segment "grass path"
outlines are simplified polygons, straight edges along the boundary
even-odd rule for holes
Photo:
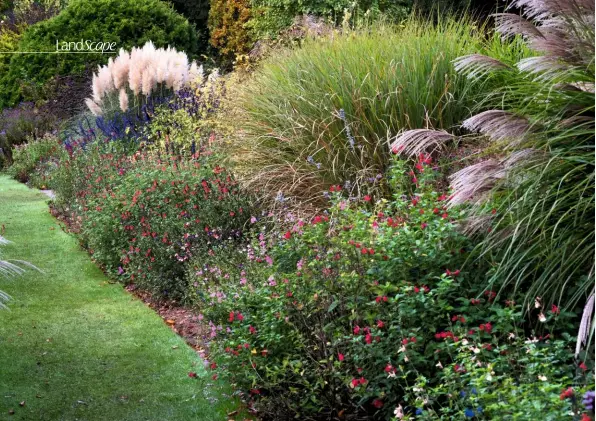
[[[70,235],[63,232],[48,211],[45,195],[0,175],[0,226],[5,225],[5,237],[15,243],[4,249],[5,257],[26,260],[38,266],[44,273],[29,271],[25,276],[11,280],[0,280],[0,288],[12,296],[8,311],[0,311],[0,420],[93,420],[120,421],[139,420],[162,421],[193,420],[210,421],[227,420],[225,414],[235,405],[211,379],[198,355],[166,326],[158,315],[124,291],[120,285],[111,284]],[[197,371],[199,378],[188,378],[188,371]]]

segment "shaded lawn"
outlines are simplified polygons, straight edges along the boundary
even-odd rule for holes
[[[153,311],[124,291],[121,285],[110,284],[105,276],[92,262],[86,252],[80,249],[75,238],[63,232],[48,211],[45,196],[0,174],[0,224],[5,226],[4,236],[15,243],[4,248],[4,257],[30,261],[45,272],[29,271],[24,277],[0,281],[0,288],[12,296],[8,311],[0,311],[0,420],[149,420],[153,421],[180,420],[227,420],[226,413],[236,408],[235,403],[204,369],[202,361],[184,341],[172,332]],[[188,378],[188,371],[197,371],[199,378]],[[8,415],[13,408],[15,415]],[[18,406],[24,400],[25,406]]]

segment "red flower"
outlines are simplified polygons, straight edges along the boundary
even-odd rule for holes
[[[372,336],[369,332],[365,337],[365,341],[367,344],[371,344],[372,342]]]
[[[356,336],[357,335],[360,333],[360,328],[358,325],[354,327],[353,332]]]
[[[387,365],[384,370],[387,373],[395,373],[396,370],[395,369],[392,365],[388,364]]]
[[[587,369],[587,367],[585,363],[583,362],[582,361],[579,365],[579,369],[580,368],[584,371],[588,370]]]
[[[492,324],[489,322],[485,323],[487,324],[480,324],[479,328],[480,330],[485,332],[488,334],[490,334],[492,330]]]
[[[213,370],[217,368],[217,364],[214,362],[213,362],[210,364],[210,368]]]
[[[414,287],[414,292],[417,293],[421,292],[420,291],[420,288],[417,286]]]
[[[383,407],[383,401],[379,399],[375,399],[372,404],[375,408],[379,409]]]
[[[254,334],[256,333],[256,329],[251,325],[250,324],[249,329],[250,334]]]
[[[291,238],[292,234],[290,231],[288,231],[284,234],[284,238],[287,240],[289,240]]]
[[[355,378],[353,378],[351,382],[351,383],[353,387],[357,387],[359,384],[359,380]]]
[[[404,346],[408,344],[409,342],[407,338],[404,338],[401,342]]]
[[[338,353],[338,358],[340,362],[343,361],[344,361],[345,357],[344,358],[344,354],[340,353]]]
[[[560,313],[560,309],[554,304],[553,303],[551,309],[551,313],[552,313],[556,315],[558,315]]]
[[[238,312],[236,317],[238,321],[242,321],[244,319],[243,315],[239,312]]]
[[[197,373],[195,372],[189,372],[188,375],[188,377],[192,378],[196,378],[197,377]]]
[[[570,387],[569,387],[560,394],[560,399],[563,400],[572,397],[574,393],[573,389]]]
[[[367,195],[365,195],[363,199],[364,201],[369,202],[371,200],[371,196]]]
[[[421,225],[421,229],[425,229],[428,225],[427,223],[422,223]]]
[[[232,310],[229,314],[229,322],[233,322],[234,320],[234,313]]]
[[[377,327],[380,329],[382,329],[385,325],[383,321],[379,320],[377,322]]]
[[[585,413],[583,414],[582,415],[581,421],[592,421],[590,417],[590,416]]]
[[[480,304],[480,300],[478,299],[470,299],[470,303],[473,305],[477,305]]]
[[[415,338],[414,336],[410,338],[410,342],[412,343],[416,343],[417,340],[416,337]]]

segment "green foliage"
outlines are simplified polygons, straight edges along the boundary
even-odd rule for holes
[[[176,11],[188,18],[189,22],[196,26],[199,38],[199,45],[198,47],[200,51],[206,51],[207,49],[209,36],[208,25],[208,21],[210,6],[210,0],[170,0]]]
[[[129,49],[141,45],[150,40],[158,47],[173,46],[191,55],[197,53],[197,42],[195,30],[186,19],[178,14],[164,2],[157,0],[73,0],[58,16],[30,27],[25,32],[19,46],[19,51],[56,51],[56,42],[77,42],[82,39],[98,42],[115,42],[117,48]],[[54,76],[81,73],[87,68],[106,63],[110,54],[24,54],[14,55],[10,62],[9,71],[2,76],[0,92],[0,107],[5,107],[18,101],[27,89],[37,91]]]
[[[61,158],[65,157],[66,153],[59,139],[52,135],[48,134],[38,139],[31,139],[26,143],[15,148],[12,165],[7,169],[7,173],[12,177],[21,182],[29,182],[33,187],[42,188],[47,188],[51,183],[51,175],[58,162]]]
[[[332,24],[336,25],[347,19],[349,21],[367,16],[370,20],[381,16],[389,20],[401,20],[407,17],[412,7],[412,0],[400,0],[396,1],[386,0],[361,0],[357,1],[343,0],[327,0],[323,1],[309,0],[300,2],[289,0],[252,0],[251,5],[254,10],[250,25],[258,38],[275,38],[280,31],[290,26],[297,16],[310,15],[318,17]]]
[[[21,36],[21,31],[17,29],[0,28],[0,75],[5,74],[8,70],[8,64],[13,54],[2,54],[2,52],[13,52],[18,50],[18,44],[20,40]]]
[[[250,210],[249,196],[241,194],[231,175],[215,164],[215,158],[203,150],[196,159],[177,159],[161,152],[155,153],[137,152],[130,156],[118,142],[107,145],[89,144],[82,150],[76,148],[68,159],[63,159],[54,176],[53,186],[57,195],[57,209],[68,212],[76,230],[80,231],[82,242],[106,271],[124,282],[132,282],[144,289],[169,298],[180,298],[184,292],[186,283],[183,279],[185,271],[185,263],[197,250],[206,248],[208,244],[215,244],[223,238],[239,238]]]
[[[427,389],[427,379],[419,377],[414,387],[408,391],[408,397],[413,397],[421,410],[416,420],[446,420],[467,418],[512,420],[517,419],[580,420],[580,416],[594,413],[583,406],[580,397],[593,387],[593,374],[587,371],[587,366],[574,364],[569,351],[573,345],[568,336],[564,335],[547,342],[541,339],[520,337],[513,335],[491,346],[491,359],[484,364],[478,364],[477,343],[461,341],[450,346],[454,362],[441,371],[441,384]],[[423,403],[428,402],[448,402],[435,411]],[[505,311],[506,316],[514,317],[520,313]],[[566,398],[566,391],[573,390]]]
[[[484,368],[496,372],[493,392],[509,380],[528,369],[526,378],[539,369],[532,361],[510,359],[500,352],[525,355],[524,342],[513,342],[510,335],[523,337],[521,306],[509,301],[495,302],[495,291],[483,291],[484,269],[480,265],[466,272],[459,270],[470,244],[455,228],[463,213],[457,210],[446,211],[446,195],[439,192],[440,179],[428,157],[422,156],[412,172],[399,162],[390,172],[391,185],[396,194],[390,202],[365,196],[356,202],[346,199],[338,185],[332,187],[333,206],[308,221],[285,218],[287,228],[272,230],[265,218],[252,244],[243,251],[216,248],[195,260],[192,293],[211,323],[214,343],[210,351],[224,372],[246,393],[250,404],[273,419],[329,419],[333,417],[391,419],[397,406],[411,418],[422,401],[412,387],[425,378],[424,391],[434,391],[423,410],[440,415],[445,407],[446,419],[463,418],[465,406],[452,407],[452,390],[469,385],[455,364],[462,365],[464,356],[478,364],[477,377]],[[564,346],[541,344],[548,361],[566,368],[557,375],[562,385],[576,381],[567,368],[573,363],[567,339]],[[535,336],[556,335],[570,326],[564,319],[569,316],[554,308],[548,314],[547,323],[536,327]],[[494,414],[494,400],[492,396],[481,403]],[[541,404],[552,402],[552,394],[548,396],[540,400]],[[474,385],[488,394],[489,386]],[[557,368],[551,367],[545,373],[552,374]]]
[[[388,145],[392,137],[404,129],[425,127],[450,128],[467,116],[475,94],[481,88],[454,73],[451,61],[460,55],[477,50],[483,41],[482,31],[464,18],[457,21],[445,20],[435,26],[414,20],[399,28],[385,27],[340,34],[306,43],[302,48],[282,53],[268,60],[239,95],[239,106],[244,110],[235,119],[238,123],[238,134],[230,151],[236,170],[261,189],[275,194],[280,191],[303,202],[316,201],[329,186],[350,180],[357,192],[363,181],[385,171],[390,155]]]
[[[487,136],[500,160],[491,159],[503,173],[491,181],[490,170],[480,170],[474,177],[457,176],[453,179],[465,188],[475,184],[489,202],[471,209],[471,219],[487,221],[482,225],[480,255],[492,259],[495,270],[491,281],[504,291],[514,289],[526,292],[528,301],[539,295],[549,302],[562,303],[569,308],[584,300],[594,289],[595,220],[594,147],[594,133],[595,99],[593,85],[595,75],[594,27],[577,8],[549,10],[550,5],[542,5],[544,13],[553,13],[552,22],[562,22],[565,29],[557,32],[549,42],[543,45],[533,37],[523,39],[533,56],[510,64],[498,54],[487,53],[490,57],[506,62],[493,72],[468,73],[471,78],[481,76],[492,85],[476,111],[490,110],[473,118],[463,125]],[[523,36],[514,29],[500,26],[506,35]],[[504,120],[490,129],[490,123],[503,114]],[[541,21],[533,28],[539,35],[545,24]],[[464,71],[475,71],[473,59],[467,67]],[[515,15],[506,19],[519,19]]]

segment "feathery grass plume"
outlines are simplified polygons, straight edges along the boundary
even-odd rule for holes
[[[581,351],[582,347],[586,346],[588,342],[588,339],[592,337],[593,333],[591,327],[594,321],[593,321],[595,302],[595,293],[593,290],[583,310],[577,339],[575,353],[576,358],[578,357]]]
[[[202,74],[202,66],[200,70],[196,63],[189,65],[188,58],[184,52],[179,52],[172,47],[156,49],[152,42],[148,41],[142,48],[135,47],[129,52],[122,49],[114,60],[110,59],[107,65],[99,67],[98,72],[93,75],[93,93],[92,100],[86,102],[90,110],[96,115],[101,115],[97,107],[107,106],[104,101],[106,97],[118,96],[118,102],[123,112],[131,106],[128,100],[128,92],[130,92],[135,106],[139,106],[150,96],[157,92],[161,95],[164,89],[178,91],[188,85],[191,78],[199,78]],[[126,94],[126,100],[124,98],[123,89]]]
[[[502,15],[497,17],[497,29],[506,35],[518,36],[512,42],[521,38],[533,50],[542,54],[519,61],[509,69],[499,69],[497,84],[481,103],[483,111],[463,122],[464,128],[482,133],[504,145],[499,157],[461,170],[452,176],[451,184],[455,191],[450,203],[457,204],[469,200],[478,205],[470,207],[471,227],[481,226],[487,219],[486,214],[491,213],[491,231],[476,230],[481,241],[476,257],[489,256],[495,263],[491,283],[503,291],[522,290],[531,301],[535,296],[542,296],[545,303],[558,303],[569,309],[589,297],[594,283],[595,228],[594,123],[595,112],[594,79],[594,2],[585,0],[515,0],[510,6],[522,8],[527,20]],[[536,31],[530,28],[529,23],[536,25]],[[479,204],[478,196],[487,201]]]
[[[391,151],[396,154],[404,154],[411,157],[419,155],[420,153],[427,152],[431,153],[441,148],[446,143],[455,139],[453,135],[443,130],[416,129],[407,131],[397,136],[396,138],[390,146]]]
[[[86,104],[88,108],[94,116],[101,116],[103,112],[101,107],[92,99],[88,97],[85,101],[85,105]]]
[[[450,182],[453,192],[449,199],[449,205],[454,206],[469,202],[479,202],[486,199],[484,194],[492,189],[495,185],[497,181],[502,179],[506,176],[506,171],[502,163],[493,159],[489,159],[461,169],[450,176]]]
[[[34,266],[27,262],[18,260],[14,261],[8,261],[2,259],[2,253],[0,248],[0,278],[8,279],[13,277],[22,275],[26,271],[22,266],[27,266],[37,270],[39,270]],[[0,309],[5,309],[6,307],[5,303],[11,299],[9,295],[2,291],[0,291]],[[0,236],[0,246],[4,246],[11,243],[2,236]],[[14,263],[20,264],[20,266]]]
[[[531,38],[541,37],[543,36],[539,29],[530,21],[519,15],[510,13],[496,13],[492,15],[495,20],[495,30],[504,37],[513,37],[520,35]]]
[[[471,54],[465,56],[459,57],[453,61],[455,70],[459,73],[463,74],[472,79],[477,79],[484,76],[491,71],[507,69],[511,67],[497,59],[481,54]]]
[[[520,60],[516,65],[516,66],[520,72],[530,75],[535,75],[535,81],[551,80],[559,76],[562,71],[570,68],[570,66],[561,61],[549,56],[538,56],[536,57],[530,57]]]
[[[120,109],[124,112],[128,111],[129,102],[127,90],[123,88],[119,90],[119,101]]]
[[[530,124],[526,118],[501,110],[489,110],[473,116],[465,120],[462,124],[463,127],[474,132],[479,132],[488,137],[494,141],[501,141],[508,140],[512,144],[519,144],[531,130]]]

